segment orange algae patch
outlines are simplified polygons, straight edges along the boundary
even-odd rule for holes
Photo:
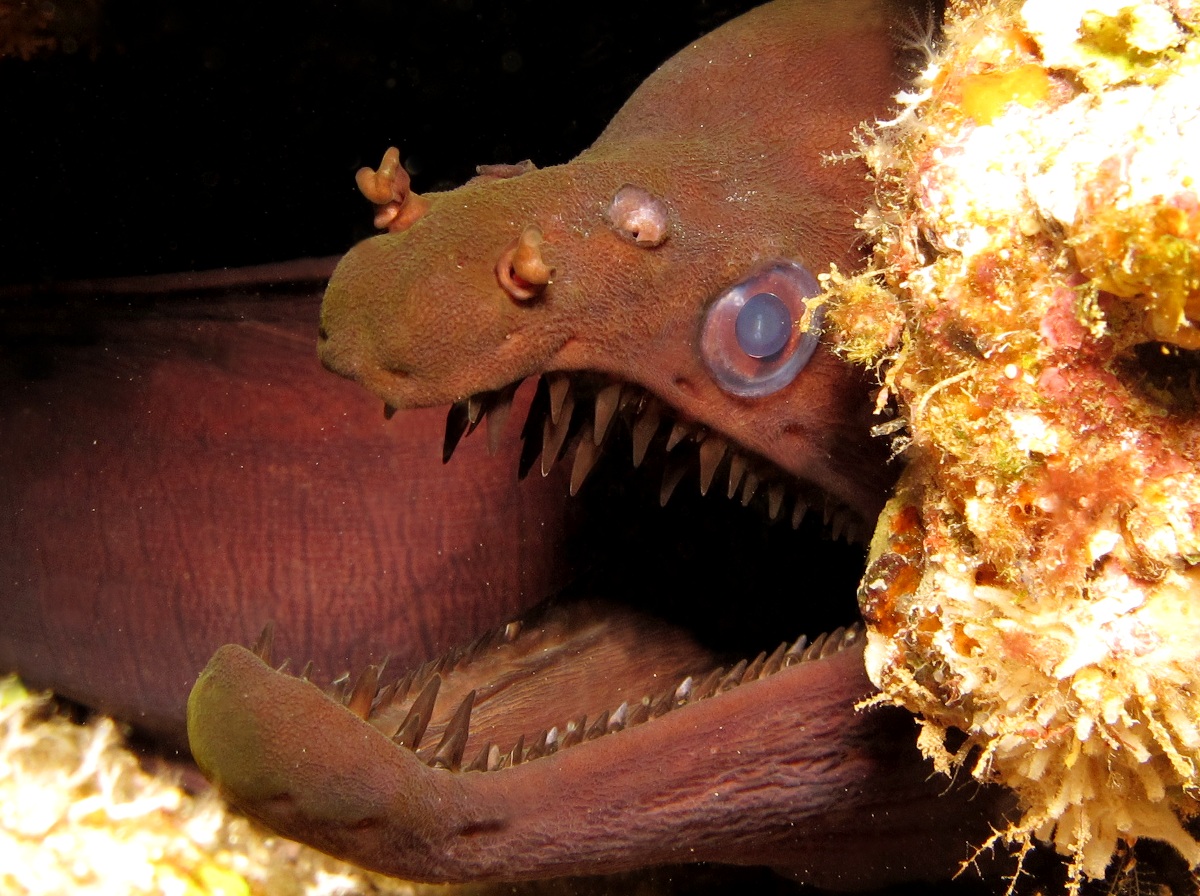
[[[1048,98],[1050,88],[1049,77],[1039,64],[1028,63],[1006,71],[995,70],[966,76],[961,82],[962,110],[979,124],[989,124],[1010,104],[1014,102],[1029,108]]]
[[[1145,326],[1150,337],[1188,349],[1200,349],[1200,211],[1194,194],[1183,192],[1170,199],[1161,198],[1150,206],[1116,207],[1111,191],[1097,190],[1084,217],[1084,224],[1072,242],[1081,268],[1101,290],[1142,305],[1145,312]]]

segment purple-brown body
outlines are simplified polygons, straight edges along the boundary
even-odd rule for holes
[[[140,288],[175,285],[177,292],[163,296],[43,295],[5,299],[0,316],[9,344],[0,368],[0,668],[132,723],[151,735],[182,747],[186,695],[207,659],[220,643],[252,641],[269,621],[278,624],[281,651],[314,662],[326,678],[389,656],[400,667],[422,662],[552,594],[567,580],[562,556],[571,510],[562,476],[517,483],[515,443],[491,459],[482,440],[464,447],[470,461],[452,468],[441,463],[439,444],[444,412],[414,412],[386,422],[377,401],[322,370],[312,351],[321,279],[288,294],[246,288],[208,292],[178,280],[137,284]]]

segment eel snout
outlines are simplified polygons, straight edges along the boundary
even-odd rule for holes
[[[281,833],[385,874],[427,881],[506,880],[615,872],[645,865],[699,861],[773,865],[815,884],[850,889],[950,873],[966,858],[964,845],[984,833],[993,795],[946,793],[944,782],[928,781],[906,715],[886,709],[857,712],[853,704],[873,692],[863,670],[861,631],[855,627],[723,669],[684,633],[650,632],[655,623],[631,611],[575,609],[518,627],[514,624],[383,688],[378,669],[368,669],[353,686],[330,692],[271,668],[268,648],[224,647],[215,655],[190,696],[188,714],[192,751],[200,767],[234,802]],[[566,722],[563,692],[580,714]]]

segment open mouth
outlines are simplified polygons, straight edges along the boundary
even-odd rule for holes
[[[605,455],[629,452],[640,473],[662,474],[655,527],[687,528],[700,542],[683,562],[700,568],[681,577],[679,555],[660,561],[671,573],[646,573],[636,552],[648,529],[600,523],[630,562],[601,561],[572,593],[413,670],[371,666],[322,688],[273,668],[269,636],[250,651],[231,646],[218,651],[189,702],[189,730],[197,762],[233,801],[280,832],[371,868],[414,879],[445,881],[611,872],[651,864],[703,861],[774,865],[806,874],[839,837],[852,844],[865,811],[888,844],[883,862],[891,875],[912,856],[924,867],[930,856],[910,848],[915,817],[935,817],[939,793],[911,748],[911,720],[890,712],[857,713],[854,705],[872,692],[860,656],[865,639],[854,598],[863,549],[817,537],[821,530],[855,538],[867,525],[846,508],[826,507],[818,492],[694,423],[677,420],[662,402],[639,388],[588,375],[542,377],[523,428],[522,474],[570,459],[574,493]],[[516,386],[463,401],[449,409],[444,455],[448,461],[460,439],[482,425],[497,445]],[[872,881],[877,862],[838,871],[834,879]],[[751,530],[762,554],[730,539]],[[576,500],[607,502],[591,485]],[[722,554],[722,564],[696,562],[697,554]],[[603,474],[593,487],[606,489],[613,477]],[[962,858],[958,843],[946,867]]]
[[[595,375],[554,373],[540,376],[521,434],[523,445],[518,473],[523,478],[536,468],[545,476],[559,463],[570,463],[570,493],[576,495],[604,456],[628,453],[634,468],[660,480],[657,511],[646,525],[660,530],[680,527],[679,517],[662,517],[674,495],[684,499],[686,516],[723,502],[727,519],[707,512],[709,533],[683,533],[723,547],[732,571],[706,567],[681,576],[676,567],[696,557],[651,559],[643,552],[614,563],[612,554],[633,551],[620,535],[610,539],[570,594],[392,680],[377,666],[339,678],[327,693],[429,766],[454,772],[499,771],[639,726],[802,664],[815,662],[862,643],[864,635],[853,600],[853,583],[861,572],[864,524],[851,509],[832,503],[767,460],[748,453],[701,425],[678,419],[665,403],[638,386]],[[504,389],[476,395],[450,406],[442,457],[448,463],[461,439],[483,426],[493,454],[501,441],[519,382]],[[801,589],[777,570],[802,556],[803,544],[824,554],[824,567]],[[759,567],[760,574],[745,573],[747,563]],[[752,535],[735,535],[749,523]]]

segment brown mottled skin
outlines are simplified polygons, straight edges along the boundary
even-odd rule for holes
[[[325,677],[389,656],[400,667],[424,661],[557,591],[567,578],[561,554],[569,529],[564,477],[515,481],[516,445],[489,459],[482,440],[463,446],[468,462],[445,467],[438,450],[444,412],[414,412],[389,423],[366,393],[327,374],[313,355],[312,340],[327,263],[289,295],[221,282],[222,292],[196,288],[230,279],[225,274],[74,285],[76,290],[0,300],[0,583],[0,671],[17,670],[31,686],[45,687],[116,716],[171,744],[185,747],[184,710],[188,691],[212,652],[224,642],[251,642],[269,621],[279,623],[280,654],[313,659]],[[251,281],[297,277],[295,266],[249,271]]]
[[[884,3],[810,3],[769,4],[728,24],[669,61],[641,86],[592,146],[569,164],[427,196],[432,206],[412,228],[360,243],[341,262],[322,306],[322,362],[398,407],[441,405],[548,370],[593,370],[644,385],[685,417],[705,424],[873,518],[890,477],[881,447],[861,438],[869,416],[865,380],[825,351],[814,358],[794,388],[751,403],[728,396],[704,372],[694,347],[698,318],[709,299],[764,261],[791,257],[819,273],[835,262],[843,271],[858,266],[862,247],[854,221],[870,190],[861,163],[824,163],[822,154],[852,151],[851,131],[889,107],[898,80]],[[671,209],[670,235],[663,245],[646,250],[612,229],[603,214],[615,192],[629,182],[663,198]],[[557,273],[539,300],[516,302],[496,284],[495,261],[528,224],[542,229],[544,259]]]
[[[766,261],[797,260],[813,271],[856,268],[862,250],[853,224],[871,189],[859,162],[824,164],[822,154],[849,150],[852,128],[885,112],[899,77],[888,23],[903,12],[886,3],[778,0],[734,21],[687,48],[646,81],[593,146],[568,165],[481,178],[457,190],[402,202],[396,231],[359,244],[340,263],[322,305],[322,362],[398,408],[445,404],[546,371],[588,371],[635,383],[658,396],[679,418],[705,426],[871,521],[893,477],[881,445],[869,439],[870,405],[866,380],[822,347],[794,383],[763,399],[736,398],[715,385],[697,355],[697,327],[711,299]],[[216,653],[188,702],[192,750],[202,769],[241,807],[280,831],[372,868],[422,880],[514,879],[614,871],[646,864],[690,860],[772,865],[821,886],[856,888],[949,873],[986,833],[995,797],[946,788],[918,758],[910,721],[887,710],[856,712],[854,703],[870,695],[859,646],[815,663],[798,665],[646,723],[501,770],[464,772],[431,767],[309,683],[276,673],[248,651],[231,645]],[[605,219],[613,194],[629,183],[663,200],[669,212],[667,239],[640,246]],[[547,712],[559,724],[587,708],[596,687],[581,661],[578,684],[556,697]],[[639,636],[635,677],[653,666],[656,640]],[[528,257],[496,270],[514,246]],[[479,748],[473,720],[465,756]]]

